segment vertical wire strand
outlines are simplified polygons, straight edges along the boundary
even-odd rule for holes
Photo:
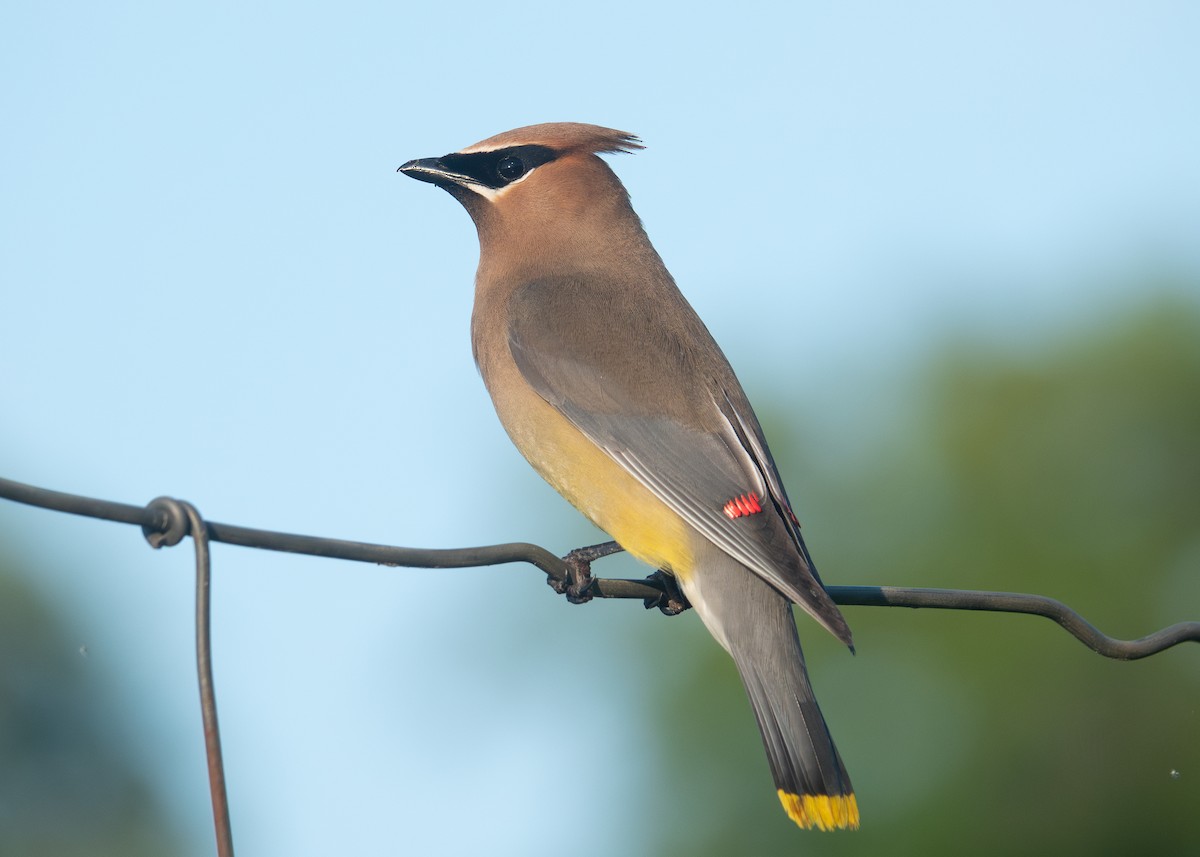
[[[233,857],[234,853],[214,688],[211,651],[211,567],[208,536],[205,524],[196,509],[189,503],[181,502],[188,519],[196,553],[196,632],[197,666],[203,725],[218,857]]]

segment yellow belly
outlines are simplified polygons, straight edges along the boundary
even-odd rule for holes
[[[691,543],[694,533],[681,518],[523,382],[518,389],[508,388],[508,395],[494,396],[497,412],[515,445],[546,481],[632,555],[656,568],[664,568],[686,579],[693,565]]]

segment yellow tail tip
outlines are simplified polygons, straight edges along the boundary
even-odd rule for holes
[[[838,829],[857,829],[859,825],[859,813],[854,793],[843,795],[798,795],[779,790],[778,794],[781,802],[789,817],[799,826],[806,829],[815,827],[823,831]]]

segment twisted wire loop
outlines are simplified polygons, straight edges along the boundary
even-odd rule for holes
[[[177,545],[190,531],[190,516],[187,510],[191,506],[169,497],[163,496],[155,499],[146,505],[146,511],[151,520],[142,524],[143,535],[151,546],[156,549]]]

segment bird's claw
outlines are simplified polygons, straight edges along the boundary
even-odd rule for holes
[[[679,587],[678,582],[674,575],[659,569],[647,578],[647,582],[662,590],[658,596],[643,599],[645,609],[658,608],[664,615],[671,616],[677,615],[685,611],[691,606]]]

